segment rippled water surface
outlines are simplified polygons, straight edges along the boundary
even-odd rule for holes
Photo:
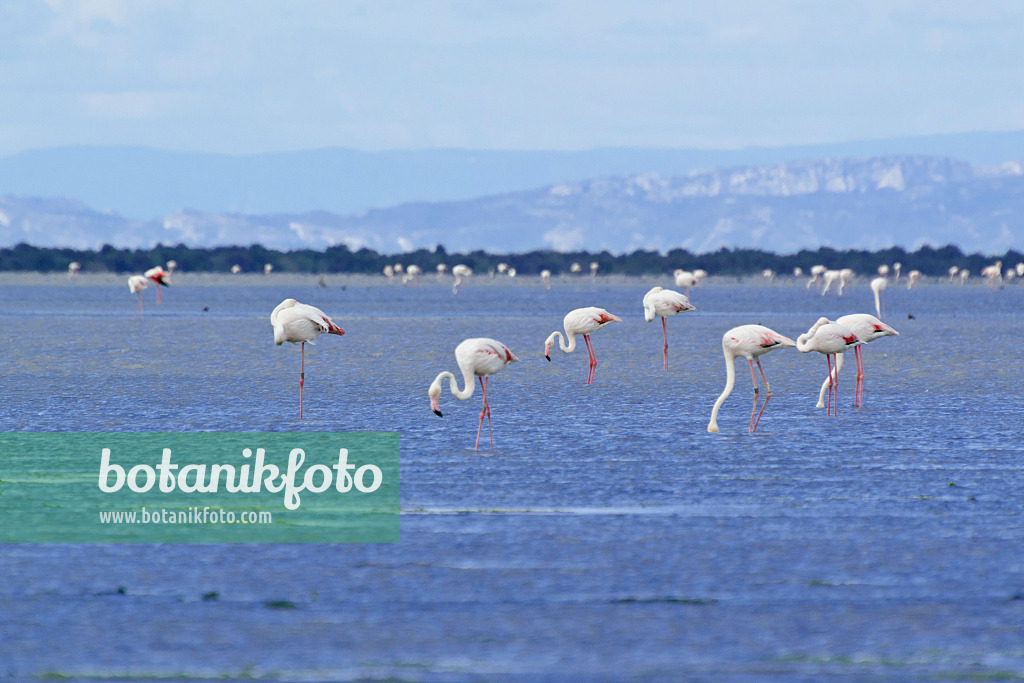
[[[0,282],[2,431],[400,431],[402,442],[402,542],[390,545],[5,545],[0,554],[0,677],[377,679],[452,680],[514,675],[531,678],[951,680],[1024,677],[1024,456],[1019,336],[1024,328],[1024,287],[889,286],[886,320],[902,333],[865,346],[865,407],[852,409],[853,362],[843,369],[837,420],[814,408],[826,363],[820,355],[777,350],[761,359],[774,393],[756,434],[747,434],[752,395],[746,362],[737,363],[737,387],[719,415],[720,435],[705,432],[710,410],[725,381],[720,336],[733,325],[759,322],[795,339],[819,317],[874,310],[864,281],[847,295],[822,297],[797,283],[713,280],[691,292],[698,311],[669,319],[669,372],[662,370],[660,324],[643,322],[641,298],[658,279],[562,278],[547,292],[533,279],[499,282],[476,276],[458,297],[432,279],[407,288],[368,278],[329,278],[324,289],[311,277],[223,278],[183,275],[156,305],[147,290],[145,319],[132,319],[135,303],[121,279],[6,276]],[[456,371],[454,346],[474,335],[499,338],[521,358],[489,382],[495,449],[473,452],[480,396],[461,402],[442,394],[443,419],[431,414],[425,388],[440,370]],[[299,347],[274,347],[268,313],[286,296],[324,308],[348,333],[306,347],[305,419],[298,421]],[[593,386],[586,386],[586,350],[543,358],[543,341],[572,307],[604,306],[624,319],[592,336],[599,364]]]

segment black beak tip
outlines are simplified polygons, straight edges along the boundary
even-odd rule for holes
[[[434,410],[433,412],[439,417],[443,417],[443,416],[440,410]]]
[[[545,355],[545,357],[550,363],[551,359],[549,355]]]

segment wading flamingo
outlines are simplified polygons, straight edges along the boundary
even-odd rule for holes
[[[546,290],[550,290],[550,278],[551,274],[550,270],[545,269],[540,272],[540,277],[544,286]]]
[[[799,336],[796,343],[798,350],[803,353],[816,351],[825,355],[828,368],[828,377],[834,380],[829,384],[827,415],[838,415],[838,376],[833,374],[832,363],[832,358],[861,343],[857,336],[847,327],[821,317],[807,332]]]
[[[687,271],[680,269],[676,269],[673,274],[675,282],[675,286],[682,288],[688,297],[689,294],[689,289],[697,285],[697,279],[692,272]]]
[[[621,318],[610,313],[604,309],[595,307],[574,309],[564,316],[563,325],[568,341],[567,345],[561,332],[555,331],[546,339],[544,352],[547,360],[551,360],[550,353],[554,340],[558,339],[560,349],[565,353],[572,353],[576,347],[576,334],[582,335],[588,351],[590,363],[587,384],[592,384],[597,363],[590,338],[590,334],[613,322],[621,321]]]
[[[664,369],[668,371],[667,360],[668,343],[667,338],[667,317],[683,312],[693,311],[697,308],[692,305],[687,297],[681,293],[659,287],[654,287],[644,296],[643,301],[645,320],[651,323],[656,315],[662,318],[664,337],[664,345],[663,349],[664,359]]]
[[[467,278],[472,275],[473,271],[467,266],[463,264],[458,264],[452,268],[452,273],[455,279],[452,290],[453,295],[458,293],[458,287],[463,284],[463,281]]]
[[[864,373],[861,346],[884,336],[899,336],[898,332],[875,317],[868,314],[850,314],[838,318],[835,322],[850,329],[862,343],[854,348],[857,371],[856,377],[854,406],[863,407],[863,383]],[[822,385],[816,407],[825,407],[824,399],[826,392],[831,385],[833,375],[837,376],[843,364],[844,354],[839,354],[836,358],[836,363],[834,373],[826,378]]]
[[[887,279],[884,275],[871,280],[870,285],[874,295],[876,309],[876,313],[880,318],[884,318],[884,299],[883,294],[887,286]]]
[[[144,272],[143,276],[156,285],[156,303],[162,303],[162,296],[160,286],[169,286],[169,273],[165,271],[162,267],[157,266]]]
[[[294,298],[284,299],[271,313],[270,320],[274,330],[274,341],[276,345],[282,345],[284,341],[301,344],[301,358],[299,390],[300,420],[303,416],[304,356],[304,347],[306,342],[312,343],[322,332],[340,336],[345,334],[344,330],[336,325],[324,312],[315,307],[297,302]]]
[[[440,417],[439,399],[442,389],[442,382],[446,377],[449,381],[449,387],[453,395],[460,400],[467,400],[473,395],[475,387],[474,376],[479,378],[483,396],[477,437],[474,449],[478,449],[484,415],[487,417],[491,447],[493,451],[493,438],[487,392],[489,376],[497,373],[510,363],[519,360],[505,345],[493,339],[485,338],[471,338],[463,341],[455,349],[456,360],[463,377],[463,389],[459,391],[454,373],[446,371],[440,373],[431,384],[428,391],[432,411]]]
[[[814,265],[811,269],[812,278],[808,282],[806,288],[809,289],[821,281],[823,274],[827,271],[824,265]]]
[[[707,429],[710,434],[719,432],[716,418],[720,408],[733,389],[735,382],[735,372],[734,361],[738,356],[747,359],[750,367],[753,384],[753,404],[748,432],[754,432],[772,394],[758,357],[776,349],[793,348],[796,342],[764,326],[751,324],[736,327],[729,330],[723,335],[722,344],[726,364],[727,376],[726,385],[722,393],[715,402]],[[753,368],[756,361],[766,388],[765,401],[755,421],[759,390]]]
[[[128,284],[130,293],[138,296],[138,312],[144,319],[144,313],[142,293],[148,286],[148,280],[144,276],[138,275],[129,276]],[[135,317],[133,314],[133,321]]]

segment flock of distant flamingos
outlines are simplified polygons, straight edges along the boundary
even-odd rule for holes
[[[838,375],[846,351],[853,347],[857,366],[853,405],[863,406],[863,364],[860,346],[882,337],[899,335],[897,331],[871,314],[850,314],[831,321],[823,317],[795,341],[759,324],[740,325],[725,332],[721,341],[726,365],[726,386],[713,406],[707,432],[718,433],[717,413],[735,386],[735,358],[742,358],[748,361],[753,385],[753,404],[747,431],[754,433],[772,395],[759,358],[772,350],[796,347],[800,352],[817,352],[825,355],[828,371],[820,391],[817,407],[826,407],[827,415],[838,415]],[[493,438],[487,392],[489,377],[518,359],[507,346],[491,338],[468,338],[455,348],[456,361],[464,380],[460,390],[455,375],[447,370],[438,374],[427,390],[432,411],[441,416],[439,404],[444,379],[448,380],[451,393],[459,400],[467,400],[473,395],[477,379],[482,391],[482,405],[474,449],[478,449],[485,416],[492,450]],[[301,419],[304,378],[304,345],[324,333],[342,336],[345,332],[321,310],[289,298],[280,303],[270,315],[276,345],[286,342],[302,344],[299,389],[299,410]],[[586,307],[570,311],[563,319],[564,334],[556,330],[545,340],[544,355],[549,362],[555,339],[564,354],[575,351],[577,335],[582,337],[589,356],[588,384],[592,384],[597,363],[590,335],[621,318],[599,307]],[[664,367],[668,369],[667,317],[695,310],[686,294],[656,286],[642,298],[646,322],[662,318]],[[157,301],[160,302],[160,285],[166,286],[176,264],[169,262],[167,270],[159,266],[129,278],[129,291],[139,296],[139,313],[143,312],[142,292],[151,283],[157,286]],[[835,285],[841,295],[854,274],[850,269],[828,270],[823,266],[813,266],[807,288],[821,283],[823,296]],[[884,317],[883,293],[887,286],[890,267],[883,264],[869,284],[875,296],[876,316]],[[1004,278],[1024,277],[1024,262],[1003,273],[1001,261],[981,271],[990,286],[999,285]],[[706,276],[706,272],[676,270],[675,283],[687,292]],[[453,291],[473,272],[467,267],[459,264],[451,270],[457,281]],[[758,411],[759,388],[754,368],[755,363],[765,386],[765,399]],[[966,280],[967,271],[951,267],[950,280]],[[405,268],[404,282],[419,275],[420,269],[414,265]],[[921,275],[918,270],[908,272],[908,288],[914,288]],[[383,274],[390,279],[404,269],[387,266]],[[497,272],[514,277],[516,272],[501,263]],[[550,272],[545,270],[540,275],[545,287],[550,288]],[[898,283],[900,275],[900,263],[892,266]],[[761,274],[770,280],[776,275],[767,269]],[[442,278],[447,268],[438,266],[438,275]],[[591,264],[591,275],[596,275],[597,263]],[[74,262],[68,274],[77,272]],[[570,272],[577,273],[583,269],[576,267]],[[793,276],[803,276],[799,268]]]

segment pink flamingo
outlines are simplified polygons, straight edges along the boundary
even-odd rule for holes
[[[271,314],[270,320],[274,330],[274,343],[281,346],[285,341],[301,344],[300,393],[300,420],[303,416],[304,356],[304,346],[306,342],[312,343],[322,332],[341,336],[345,334],[344,330],[336,325],[324,312],[315,307],[300,303],[290,297],[277,306]]]
[[[667,360],[668,343],[667,338],[667,317],[682,312],[695,311],[696,307],[692,305],[686,295],[670,290],[666,290],[661,287],[654,287],[643,297],[643,303],[646,321],[651,323],[656,316],[661,316],[663,324],[664,340],[664,369],[668,371]]]
[[[752,434],[756,429],[760,419],[772,395],[770,387],[758,357],[776,349],[793,348],[796,342],[762,325],[748,324],[729,329],[723,336],[722,344],[727,370],[726,386],[714,405],[707,431],[716,434],[719,430],[716,419],[720,408],[733,389],[735,382],[734,358],[741,357],[747,359],[750,367],[754,390],[754,399],[748,431]],[[765,401],[755,421],[754,414],[756,410],[759,390],[753,368],[756,361],[766,388]]]
[[[169,286],[169,283],[167,279],[170,275],[162,267],[157,266],[144,272],[143,276],[156,285],[156,303],[158,304],[162,302],[162,295],[160,286]]]
[[[797,348],[801,353],[816,351],[825,355],[828,368],[828,377],[832,379],[829,389],[829,402],[827,415],[838,415],[838,375],[833,375],[832,364],[832,357],[841,354],[851,347],[862,343],[857,336],[846,326],[833,322],[822,316],[808,331],[797,338]]]
[[[475,387],[474,376],[479,378],[483,396],[477,436],[474,450],[478,450],[484,415],[487,417],[491,447],[493,451],[493,437],[487,391],[489,376],[497,373],[510,363],[519,360],[504,344],[489,338],[471,338],[463,341],[455,349],[456,360],[463,377],[463,389],[459,391],[454,373],[446,371],[439,373],[430,386],[428,392],[433,412],[440,417],[439,399],[442,389],[442,381],[447,378],[452,394],[460,400],[467,400],[473,395]]]
[[[875,317],[868,314],[850,314],[837,319],[837,323],[845,326],[851,330],[863,344],[865,344],[885,336],[899,336],[898,332]],[[863,382],[864,375],[861,345],[856,345],[855,350],[855,358],[857,369],[854,406],[862,407]],[[837,376],[843,364],[844,354],[839,354],[836,358],[836,364],[834,373],[827,377],[822,385],[816,407],[824,407],[824,400],[825,392],[831,385],[833,375]]]
[[[148,280],[144,277],[140,275],[134,275],[129,277],[128,284],[130,293],[138,296],[138,312],[144,319],[144,311],[142,293],[148,286]],[[133,314],[133,321],[135,317]]]
[[[604,309],[596,307],[587,307],[573,310],[564,316],[563,325],[568,341],[567,345],[561,332],[555,331],[546,340],[544,353],[547,360],[551,361],[550,352],[556,337],[559,342],[559,348],[565,353],[572,353],[576,347],[576,334],[582,335],[588,351],[590,362],[587,384],[592,385],[597,363],[590,338],[590,334],[613,322],[621,321],[621,318],[610,313]]]

